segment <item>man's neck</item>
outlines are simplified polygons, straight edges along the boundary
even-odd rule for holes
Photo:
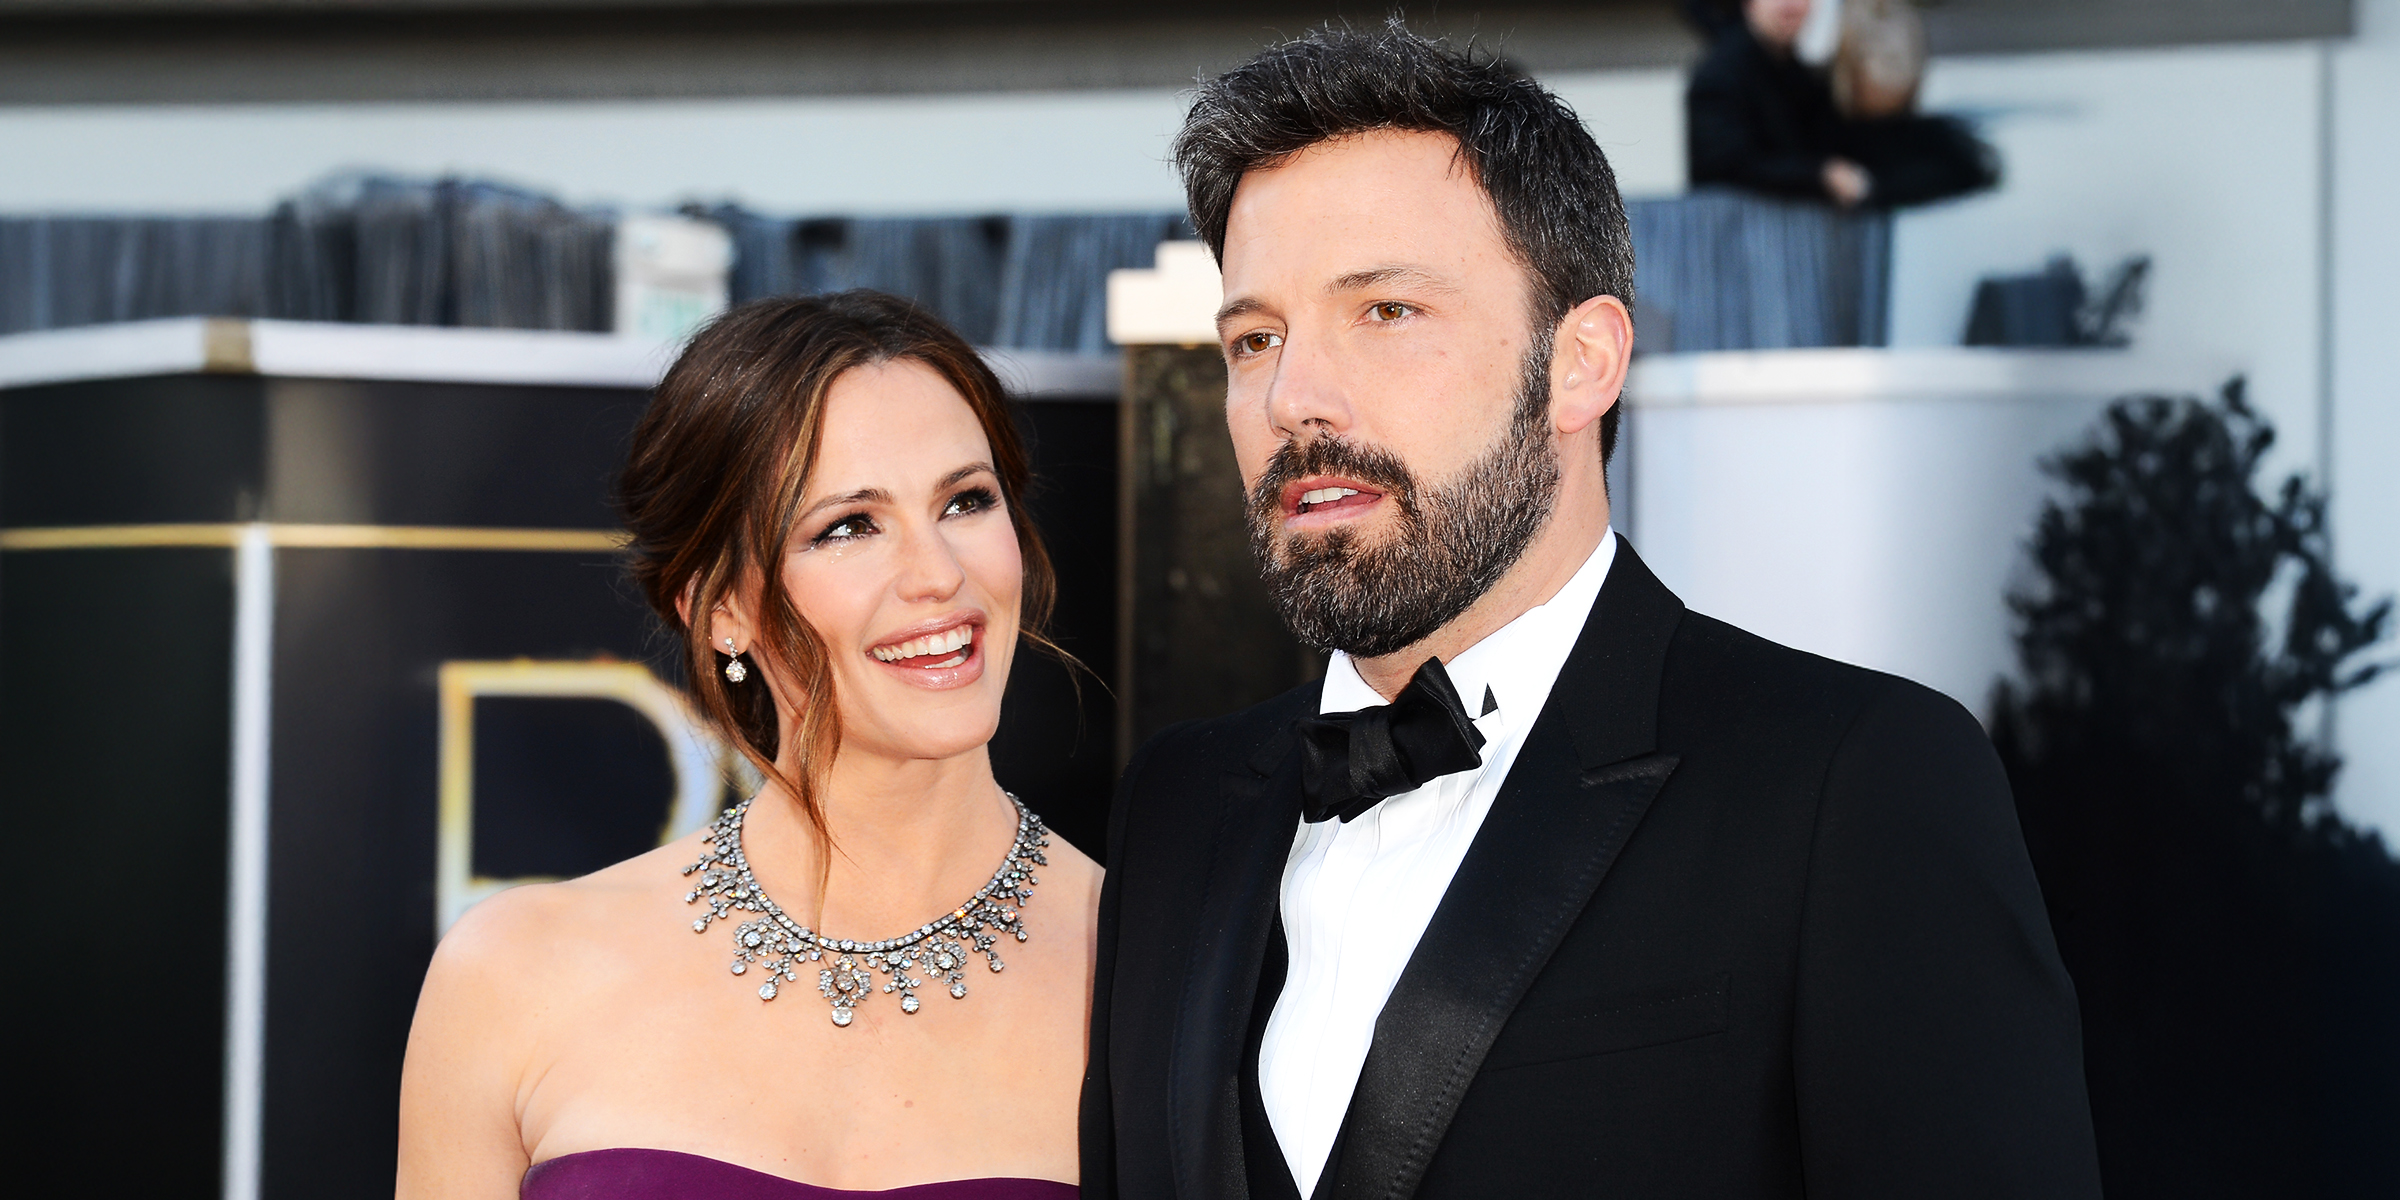
[[[1552,517],[1512,568],[1464,613],[1422,640],[1389,655],[1351,660],[1361,679],[1387,701],[1396,696],[1428,657],[1448,662],[1526,612],[1551,600],[1589,559],[1609,527],[1609,510],[1606,493],[1595,484],[1587,489],[1570,483],[1562,488]]]

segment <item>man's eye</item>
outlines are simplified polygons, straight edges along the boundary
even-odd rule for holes
[[[1382,322],[1394,321],[1413,314],[1414,310],[1411,306],[1398,302],[1381,302],[1370,307],[1369,314],[1371,320]]]
[[[1277,347],[1284,343],[1281,335],[1265,331],[1256,331],[1243,335],[1237,339],[1235,345],[1237,354],[1245,356],[1259,354]]]

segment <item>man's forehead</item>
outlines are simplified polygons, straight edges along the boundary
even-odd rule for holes
[[[1374,204],[1413,199],[1422,204],[1449,206],[1487,201],[1474,171],[1465,162],[1458,143],[1447,134],[1407,131],[1379,130],[1320,141],[1281,160],[1246,171],[1237,182],[1228,217],[1229,226],[1258,215],[1261,208],[1283,208],[1295,202]]]
[[[1321,299],[1338,300],[1362,290],[1389,290],[1405,297],[1483,290],[1490,281],[1512,289],[1524,286],[1523,269],[1503,236],[1496,212],[1474,179],[1434,170],[1423,156],[1394,170],[1328,160],[1330,170],[1305,178],[1306,164],[1295,164],[1282,179],[1263,175],[1256,190],[1237,197],[1227,229],[1223,259],[1225,301],[1219,320]]]
[[[1455,144],[1446,135],[1386,133],[1346,139],[1344,144],[1323,143],[1282,164],[1244,174],[1230,208],[1224,243],[1224,266],[1230,279],[1258,271],[1302,270],[1311,288],[1335,279],[1403,264],[1438,274],[1453,273],[1470,258],[1489,255],[1502,244],[1497,214],[1472,172],[1453,170]]]

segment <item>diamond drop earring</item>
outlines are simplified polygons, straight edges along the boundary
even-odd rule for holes
[[[748,673],[746,667],[740,660],[734,648],[734,640],[729,637],[724,640],[729,659],[723,670],[728,683],[739,684],[745,681]]]

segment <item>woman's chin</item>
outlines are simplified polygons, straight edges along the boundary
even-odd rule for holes
[[[945,759],[981,749],[997,731],[1009,657],[986,655],[981,637],[965,653],[923,665],[870,661],[864,687],[856,690],[867,703],[846,713],[845,744],[909,760]]]
[[[995,735],[999,721],[999,705],[995,702],[941,705],[930,712],[920,699],[911,712],[887,710],[879,714],[862,714],[866,722],[852,721],[844,736],[844,753],[856,750],[900,760],[924,761],[948,759],[982,750]]]

